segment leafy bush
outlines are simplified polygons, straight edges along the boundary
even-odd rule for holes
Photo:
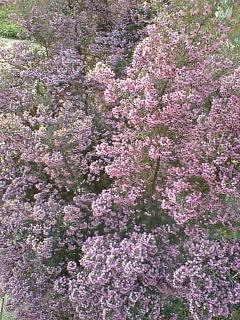
[[[1,159],[0,186],[1,201],[0,224],[0,261],[1,293],[9,296],[8,309],[16,311],[16,318],[24,320],[137,320],[184,319],[208,320],[220,317],[227,319],[240,305],[240,276],[239,208],[240,186],[239,162],[240,146],[240,107],[239,85],[240,70],[229,36],[235,21],[218,17],[219,4],[214,1],[162,1],[135,1],[123,0],[107,1],[23,0],[18,2],[19,20],[30,38],[40,44],[41,52],[25,42],[16,44],[15,49],[6,56],[11,67],[1,77],[0,148]]]

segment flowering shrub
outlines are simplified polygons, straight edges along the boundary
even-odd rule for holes
[[[240,305],[239,181],[240,127],[239,69],[231,48],[225,49],[230,28],[219,19],[213,2],[180,1],[169,4],[152,1],[55,1],[27,2],[23,0],[18,3],[22,13],[19,20],[39,46],[21,42],[8,57],[9,66],[1,78],[0,148],[1,152],[0,190],[1,194],[0,260],[1,292],[11,297],[7,307],[14,310],[19,319],[57,320],[62,319],[112,320],[211,319],[218,316],[227,317]]]

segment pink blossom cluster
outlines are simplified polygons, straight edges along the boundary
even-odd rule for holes
[[[8,307],[20,320],[174,320],[211,320],[221,317],[226,320],[240,305],[240,236],[239,225],[240,169],[240,70],[230,45],[226,50],[231,21],[220,21],[215,13],[219,6],[213,1],[129,1],[61,0],[33,2],[21,0],[17,5],[22,14],[19,19],[36,46],[27,42],[16,44],[14,53],[1,49],[0,54],[9,64],[0,79],[0,204],[0,264],[1,294],[9,296]]]

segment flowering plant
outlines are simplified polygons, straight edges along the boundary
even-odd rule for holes
[[[240,303],[240,245],[239,238],[240,126],[239,67],[229,41],[232,21],[219,20],[218,7],[214,1],[174,1],[170,4],[156,1],[70,1],[58,0],[49,2],[42,0],[41,3],[19,1],[22,6],[20,20],[31,38],[37,40],[37,47],[27,43],[20,43],[15,52],[8,56],[9,65],[1,80],[1,100],[0,127],[1,168],[0,177],[1,207],[0,240],[2,292],[10,296],[9,307],[15,310],[19,319],[64,320],[110,320],[213,319],[218,316],[227,317]]]

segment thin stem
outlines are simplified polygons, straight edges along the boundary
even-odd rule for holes
[[[154,174],[152,183],[151,188],[151,197],[154,193],[156,188],[158,173],[160,169],[160,157],[158,157],[156,161],[156,164]]]
[[[5,299],[3,296],[2,301],[0,315],[0,320],[3,320],[3,315],[4,307]]]
[[[68,161],[67,157],[63,148],[64,147],[61,147],[61,151],[63,158],[65,164],[68,171],[72,177],[73,178],[75,178],[75,174],[72,169]]]

